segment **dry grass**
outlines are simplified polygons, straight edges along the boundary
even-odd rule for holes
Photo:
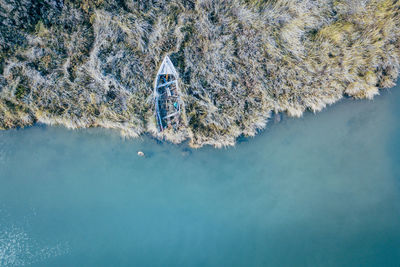
[[[393,86],[400,70],[400,2],[393,0],[306,0],[302,1],[268,0],[227,0],[115,1],[86,1],[72,0],[61,2],[45,0],[39,3],[22,0],[0,0],[0,16],[8,27],[0,26],[0,128],[8,128],[32,124],[37,120],[51,124],[61,124],[71,128],[95,126],[120,129],[125,136],[137,136],[148,131],[158,138],[177,143],[189,138],[191,146],[198,147],[207,144],[218,147],[234,145],[237,137],[241,135],[252,136],[265,126],[272,111],[283,112],[299,117],[307,110],[317,112],[347,95],[357,98],[371,98],[380,93],[378,89]],[[153,79],[165,54],[170,55],[180,75],[180,85],[185,103],[184,124],[179,130],[161,133],[156,132],[151,98]],[[40,11],[36,17],[27,14],[29,6]]]

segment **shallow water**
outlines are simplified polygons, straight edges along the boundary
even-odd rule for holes
[[[400,107],[400,87],[384,92],[373,101],[345,100],[316,115],[310,113],[299,119],[286,119],[271,126],[257,137],[243,140],[234,148],[218,150],[208,147],[197,150],[189,150],[184,146],[160,144],[146,137],[134,140],[122,140],[116,132],[99,129],[72,131],[59,127],[37,126],[27,129],[0,132],[0,266],[267,266],[400,266]],[[139,158],[136,154],[139,149],[147,154],[147,158]]]

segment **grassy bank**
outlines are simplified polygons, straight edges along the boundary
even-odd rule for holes
[[[191,1],[187,0],[157,1],[112,1],[46,0],[40,1],[0,0],[0,16],[4,23],[0,27],[0,129],[29,125],[37,121],[52,124],[61,124],[71,128],[99,126],[120,129],[123,135],[135,137],[146,132],[177,143],[189,138],[192,146],[197,147],[208,144],[220,147],[234,144],[238,135],[253,136],[266,125],[271,112],[285,112],[292,116],[300,116],[307,110],[317,112],[346,95],[357,98],[372,98],[379,93],[379,89],[392,87],[400,69],[400,2],[393,0],[372,1],[340,0],[296,1],[272,0]],[[180,85],[185,103],[184,124],[176,131],[167,131],[161,134],[156,132],[152,99],[152,85],[160,63],[168,53],[180,75]]]

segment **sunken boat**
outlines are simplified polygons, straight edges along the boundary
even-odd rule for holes
[[[158,129],[161,132],[166,129],[170,129],[172,128],[176,129],[179,127],[181,120],[181,110],[182,104],[180,95],[180,91],[178,85],[178,75],[169,57],[167,55],[163,61],[160,67],[155,80],[154,85],[154,89],[155,113]]]

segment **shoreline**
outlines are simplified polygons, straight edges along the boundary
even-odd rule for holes
[[[157,2],[144,5],[140,1],[122,5],[120,1],[66,2],[58,6],[46,0],[40,3],[24,0],[16,0],[24,9],[12,4],[6,6],[4,16],[6,26],[0,29],[0,129],[26,126],[38,122],[63,125],[68,128],[102,127],[120,130],[122,136],[132,138],[148,133],[159,139],[177,143],[189,140],[190,146],[196,148],[209,145],[219,148],[235,145],[238,136],[253,136],[266,127],[272,113],[284,113],[292,117],[301,117],[305,111],[318,112],[347,96],[357,99],[371,99],[383,90],[394,86],[400,71],[400,2],[393,0],[376,0],[366,3],[326,0],[294,2],[279,0],[266,2],[237,0],[230,2],[172,0],[162,4]],[[182,123],[180,128],[159,133],[156,125],[153,98],[154,81],[161,63],[166,56],[170,58],[179,77],[177,81],[182,95]],[[34,16],[25,10],[37,11]]]
[[[134,139],[144,137],[146,137],[154,141],[159,144],[165,143],[171,145],[176,145],[184,150],[187,149],[198,149],[207,146],[217,148],[217,149],[233,147],[237,144],[248,141],[249,137],[255,137],[266,131],[270,127],[274,125],[278,125],[287,119],[294,119],[302,117],[307,114],[315,114],[317,117],[319,112],[327,112],[329,107],[327,107],[317,112],[309,110],[303,112],[300,117],[296,116],[291,116],[284,112],[271,112],[271,117],[266,122],[264,128],[260,128],[254,136],[249,136],[241,135],[235,138],[233,143],[227,145],[224,142],[212,144],[205,143],[198,146],[193,146],[189,137],[178,142],[170,141],[172,140],[177,140],[167,134],[160,135],[158,132],[145,131],[137,134],[133,131],[128,131],[132,133],[132,135],[126,134],[125,129],[122,130],[118,127],[102,127],[101,125],[85,127],[81,125],[73,128],[71,123],[64,124],[62,120],[53,120],[49,119],[43,120],[40,119],[31,124],[20,127],[16,127],[8,129],[4,129],[4,131],[15,129],[17,130],[32,127],[41,127],[41,125],[48,127],[55,126],[64,128],[68,130],[102,129],[116,131],[121,138],[128,139]],[[372,99],[359,99],[345,95],[337,101],[329,105],[330,106],[342,103],[347,100],[347,102],[360,101],[373,101],[376,97],[380,97],[384,94],[390,94],[390,90],[400,86],[397,80],[395,87],[390,88],[380,89],[379,94]]]

